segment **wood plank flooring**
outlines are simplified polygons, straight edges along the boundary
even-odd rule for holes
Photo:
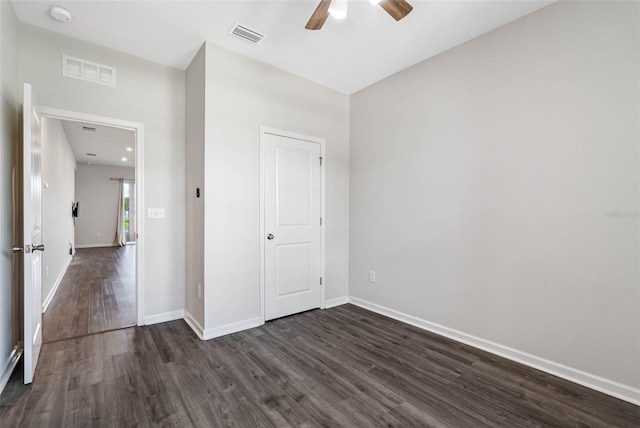
[[[135,290],[135,246],[79,249],[61,282],[60,286],[47,310],[43,315],[43,341],[48,342],[133,326],[136,324]]]
[[[17,372],[0,399],[0,427],[19,427],[132,426],[201,427],[477,427],[640,427],[640,407],[633,405],[524,366],[350,305],[326,310],[316,310],[272,321],[261,327],[204,342],[199,340],[182,320],[145,327],[137,327],[51,343],[44,345],[33,386],[22,386]]]

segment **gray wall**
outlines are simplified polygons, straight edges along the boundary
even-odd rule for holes
[[[42,254],[42,299],[44,304],[60,276],[65,270],[71,259],[69,252],[69,243],[74,243],[74,228],[71,213],[72,203],[75,199],[75,177],[76,161],[60,121],[48,118],[42,118],[42,160],[41,171],[42,180],[48,184],[48,188],[42,190],[42,239],[46,249]]]
[[[76,199],[79,203],[79,215],[76,222],[75,244],[77,248],[103,247],[114,246],[116,241],[116,233],[120,190],[119,181],[110,178],[120,178],[135,179],[135,168],[100,165],[88,165],[80,163],[77,170],[75,183]]]
[[[639,204],[639,5],[632,2],[560,2],[408,69],[351,96],[351,239],[350,292],[352,296],[634,387],[640,387]],[[377,283],[368,283],[368,271],[377,271]]]
[[[259,129],[261,125],[326,139],[326,299],[348,296],[349,128],[349,97],[260,62],[207,43],[206,48],[206,74],[205,211],[205,329],[258,318],[260,313],[259,276],[259,201]]]
[[[8,374],[7,365],[14,346],[18,340],[17,323],[12,322],[15,316],[12,303],[17,300],[12,279],[12,263],[13,257],[10,250],[13,244],[12,209],[12,174],[18,138],[18,112],[20,107],[18,85],[18,24],[10,2],[0,1],[0,165],[0,392],[3,386],[4,377]]]
[[[206,51],[204,43],[186,72],[186,219],[186,269],[185,310],[204,328],[204,298],[198,297],[197,290],[198,284],[202,285],[202,293],[204,293],[204,202],[205,195],[204,182],[205,107],[205,61]],[[201,194],[200,198],[196,198],[196,188],[200,188]]]
[[[44,106],[140,122],[145,124],[145,154],[144,162],[145,190],[144,203],[147,208],[164,208],[166,218],[162,220],[147,220],[145,234],[145,312],[146,316],[181,310],[184,306],[185,261],[183,255],[185,250],[185,91],[185,75],[183,71],[124,54],[89,43],[20,23],[20,81],[31,83],[39,103]],[[63,77],[61,71],[61,58],[65,54],[112,66],[117,67],[117,87],[115,88]]]

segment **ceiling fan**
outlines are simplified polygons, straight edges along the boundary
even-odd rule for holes
[[[340,19],[346,17],[347,0],[333,0],[334,5],[332,5],[332,0],[321,0],[319,4],[306,25],[305,28],[309,30],[317,30],[321,29],[330,14]],[[374,4],[378,4],[392,17],[397,21],[401,20],[414,9],[406,0],[369,0]]]

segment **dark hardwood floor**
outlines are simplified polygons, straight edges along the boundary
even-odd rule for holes
[[[135,246],[79,249],[61,282],[60,286],[47,310],[43,315],[43,342],[49,342],[132,326],[136,324],[135,289]]]
[[[377,427],[487,427],[640,427],[640,408],[555,377],[350,305],[324,310],[316,310],[272,321],[261,327],[204,342],[199,340],[182,320],[145,327],[137,327],[51,343],[44,345],[33,386],[24,387],[17,372],[0,398],[0,426],[51,427],[69,426],[264,427]]]

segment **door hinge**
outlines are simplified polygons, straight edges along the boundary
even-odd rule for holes
[[[323,223],[322,218],[321,216],[320,218],[320,225],[322,226]]]
[[[320,285],[324,284],[323,283],[323,280],[321,276],[320,278]]]
[[[320,162],[320,166],[324,165],[323,164],[323,157],[319,157]]]

